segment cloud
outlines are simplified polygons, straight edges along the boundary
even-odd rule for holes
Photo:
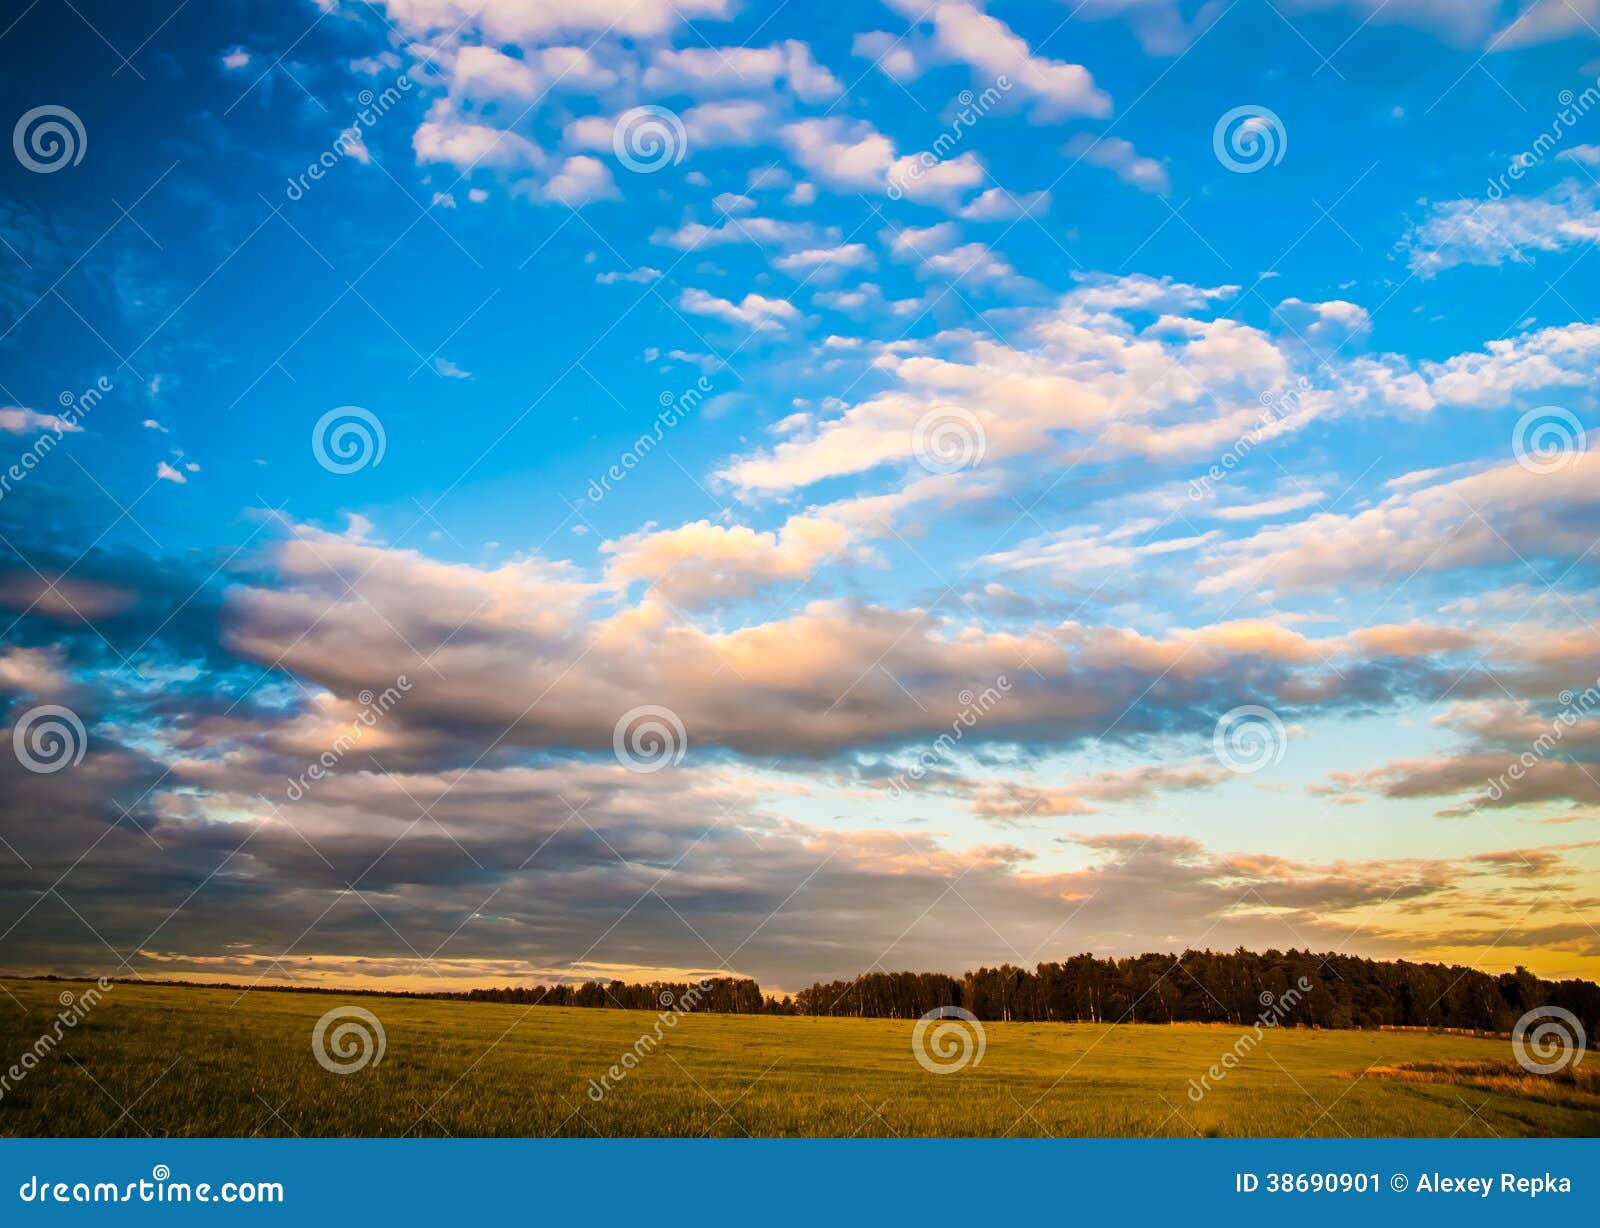
[[[1080,19],[1119,19],[1129,24],[1143,49],[1152,55],[1175,56],[1183,52],[1228,9],[1223,0],[1206,0],[1194,7],[1193,16],[1186,19],[1182,0],[1081,0],[1073,14]]]
[[[882,31],[856,33],[852,41],[852,55],[873,61],[875,66],[893,79],[902,83],[913,80],[925,70],[905,35],[898,36]]]
[[[382,5],[395,25],[412,39],[426,39],[443,34],[457,37],[465,30],[480,31],[488,43],[538,44],[564,35],[613,33],[636,38],[658,38],[690,20],[726,20],[732,13],[732,0],[382,0]]]
[[[1402,904],[1430,903],[1441,920],[1456,888],[1520,875],[1530,860],[1545,877],[1561,873],[1572,846],[1525,850],[1525,860],[1350,858],[1321,862],[1211,849],[1196,839],[1141,831],[1070,836],[1076,869],[1036,866],[1025,851],[1005,844],[965,845],[910,831],[833,831],[786,818],[777,784],[714,769],[635,774],[613,764],[477,768],[447,774],[411,768],[337,770],[296,803],[283,801],[284,769],[295,771],[293,753],[260,745],[244,721],[173,765],[172,775],[115,744],[101,746],[73,772],[42,778],[0,756],[0,782],[19,820],[14,847],[36,870],[13,865],[0,882],[19,971],[105,968],[108,947],[126,953],[131,975],[296,983],[412,987],[589,978],[708,966],[759,977],[767,988],[790,988],[872,966],[950,968],[1051,959],[1085,948],[1120,954],[1174,947],[1173,935],[1205,935],[1217,946],[1339,945],[1360,931],[1362,950],[1388,955],[1415,950],[1384,927]],[[125,820],[107,830],[110,796],[136,796],[161,785],[137,815],[160,849]],[[97,854],[73,872],[70,911],[45,886],[92,843]],[[323,737],[339,728],[336,713],[325,713]],[[228,823],[206,817],[201,806],[229,812]],[[1527,907],[1504,909],[1507,923]]]
[[[932,154],[900,155],[892,141],[866,121],[833,116],[801,120],[784,126],[779,134],[794,160],[816,180],[838,191],[902,195],[912,200],[955,208],[960,197],[985,182],[987,176],[980,162],[971,151],[941,159]]]
[[[721,224],[713,226],[691,221],[674,230],[659,229],[651,235],[651,242],[683,251],[734,243],[780,246],[798,246],[818,243],[828,235],[814,224],[761,217],[740,217],[726,214]]]
[[[1014,458],[1060,456],[1059,438],[1079,437],[1105,455],[1184,456],[1213,454],[1257,425],[1262,414],[1259,390],[1282,387],[1293,369],[1289,357],[1264,332],[1227,320],[1179,317],[1179,310],[1207,311],[1232,288],[1204,289],[1164,279],[1090,277],[1047,309],[1016,313],[1008,342],[959,330],[924,343],[907,342],[879,358],[878,367],[891,386],[767,450],[732,459],[718,475],[748,492],[786,490],[896,462],[912,463],[914,426],[923,415],[942,406],[961,406],[977,418],[985,432],[985,459],[974,475],[997,474],[997,463]],[[1015,285],[1015,270],[980,244],[963,244],[953,223],[926,228],[907,228],[891,236],[891,253],[928,276],[953,277],[964,273]],[[1303,414],[1317,413],[1323,403],[1308,394]],[[1134,324],[1129,316],[1158,312],[1153,322]]]
[[[1094,137],[1086,133],[1078,133],[1061,150],[1065,155],[1111,171],[1122,181],[1143,191],[1164,195],[1170,191],[1170,182],[1166,168],[1161,162],[1139,154],[1131,142],[1117,137]]]
[[[610,271],[595,275],[597,284],[607,285],[623,283],[647,284],[663,277],[662,271],[649,266],[640,266],[627,271]]]
[[[1037,122],[1052,122],[1073,116],[1105,117],[1111,113],[1110,98],[1095,86],[1092,75],[1082,66],[1035,56],[1025,41],[999,20],[983,11],[980,5],[966,0],[935,0],[931,5],[917,0],[887,0],[890,7],[917,24],[932,23],[932,51],[945,61],[955,60],[970,65],[983,85],[1011,86],[1030,103],[1030,116]]]
[[[0,431],[13,434],[21,434],[39,431],[49,431],[59,435],[66,433],[81,433],[82,427],[75,422],[50,414],[40,413],[28,408],[14,406],[0,408]]]
[[[1497,200],[1461,199],[1435,203],[1423,221],[1412,227],[1402,241],[1411,269],[1426,279],[1460,264],[1498,266],[1507,263],[1533,263],[1530,253],[1559,251],[1600,238],[1600,211],[1596,207],[1596,189],[1568,181],[1536,197],[1510,197]]]
[[[959,211],[959,216],[965,220],[984,221],[1011,220],[1024,216],[1041,218],[1048,213],[1051,205],[1051,197],[1049,191],[1039,191],[1014,195],[999,187],[986,190]]]
[[[763,101],[734,100],[705,102],[684,112],[682,119],[690,149],[762,144],[767,140],[775,124],[775,116],[769,104]]]
[[[864,244],[852,243],[829,248],[807,248],[778,257],[773,262],[774,267],[793,274],[804,275],[823,269],[836,271],[870,267],[875,263],[870,251]]]
[[[186,484],[187,479],[183,472],[179,471],[164,461],[158,463],[157,479],[171,482],[175,484]]]
[[[1250,694],[1267,703],[1288,704],[1290,694],[1315,694],[1323,704],[1373,701],[1375,682],[1356,667],[1370,650],[1337,640],[1320,641],[1261,620],[1211,625],[1154,636],[1123,628],[1072,623],[1004,632],[950,626],[929,611],[816,600],[760,623],[716,633],[685,624],[648,599],[604,617],[593,608],[601,590],[567,567],[534,560],[488,569],[441,563],[407,552],[301,528],[274,556],[278,587],[253,586],[230,594],[226,641],[246,659],[281,663],[303,679],[346,699],[380,679],[409,673],[417,685],[391,717],[401,728],[447,730],[453,738],[490,730],[503,747],[606,749],[619,715],[641,704],[668,702],[701,748],[726,747],[744,754],[832,754],[851,747],[900,743],[948,729],[957,693],[1011,677],[1013,690],[969,738],[974,743],[1025,736],[1063,745],[1102,733],[1109,719],[1124,713],[1125,736],[1181,725],[1209,739],[1217,695]],[[770,534],[703,523],[622,538],[609,549],[611,581],[645,581],[693,603],[747,595],[774,581],[801,583],[807,567],[834,556],[847,538],[833,523],[844,516],[812,512]],[[1348,657],[1342,673],[1321,666],[1328,655]],[[340,576],[359,578],[342,596]]]
[[[915,265],[919,276],[952,281],[963,281],[973,286],[989,285],[1025,289],[1033,284],[1020,276],[1003,255],[988,245],[977,242],[960,243],[960,232],[954,223],[944,222],[923,228],[907,227],[894,232],[889,237],[890,252],[897,260]]]
[[[608,557],[607,579],[616,583],[648,582],[651,595],[659,594],[674,605],[693,609],[720,600],[748,597],[780,581],[801,582],[826,561],[842,555],[851,536],[839,521],[796,515],[775,532],[760,533],[743,526],[715,525],[703,519],[671,530],[645,530],[601,546]]]
[[[1600,21],[1600,0],[1532,0],[1519,16],[1495,34],[1487,46],[1490,51],[1508,51],[1573,35],[1591,36]]]
[[[1266,529],[1213,551],[1217,567],[1195,586],[1202,593],[1266,586],[1280,592],[1322,591],[1349,586],[1392,586],[1433,572],[1534,559],[1577,558],[1591,547],[1594,514],[1600,495],[1581,463],[1544,474],[1511,464],[1462,478],[1403,491],[1366,510],[1350,514],[1320,513],[1298,523]]]
[[[464,173],[478,166],[515,169],[539,166],[544,160],[544,153],[525,137],[517,133],[492,127],[457,115],[445,100],[439,100],[429,110],[428,117],[413,134],[413,146],[419,164],[446,162]]]
[[[603,163],[588,155],[573,155],[564,161],[559,171],[543,185],[542,196],[574,208],[597,200],[619,199],[620,195],[610,171]]]
[[[715,296],[705,291],[693,287],[683,290],[677,302],[684,310],[747,326],[757,331],[777,330],[785,323],[798,321],[801,317],[798,309],[786,300],[770,298],[752,292],[736,303]]]
[[[605,64],[593,49],[568,46],[529,48],[516,57],[490,46],[468,45],[460,47],[442,69],[451,95],[464,100],[534,104],[552,92],[602,93],[616,86],[622,78],[617,69]]]
[[[828,102],[840,94],[844,87],[828,70],[817,62],[807,44],[792,39],[764,48],[742,47],[692,47],[685,49],[658,49],[653,53],[643,78],[645,88],[659,95],[681,93],[699,97],[717,93],[741,93],[775,89],[780,81],[785,82],[797,97],[808,103]]]
[[[1431,400],[1441,404],[1493,409],[1508,407],[1522,394],[1565,388],[1581,388],[1591,385],[1600,366],[1600,325],[1582,322],[1490,341],[1483,349],[1465,352],[1442,361],[1425,361],[1418,366]]]

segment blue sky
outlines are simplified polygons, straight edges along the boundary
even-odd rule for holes
[[[1307,946],[1594,975],[1596,960],[1593,485],[1584,463],[1600,337],[1592,248],[1600,229],[1600,11],[1588,0],[991,3],[735,4],[734,0],[235,4],[166,14],[38,0],[0,34],[13,145],[0,212],[0,437],[12,475],[0,488],[0,697],[8,730],[4,943],[18,968],[401,984],[730,968],[782,988],[873,967],[946,967],[1196,945]],[[69,762],[28,762],[29,731],[61,715]],[[630,756],[628,722],[658,721],[665,761]]]

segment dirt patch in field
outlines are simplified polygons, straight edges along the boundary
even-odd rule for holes
[[[1450,1084],[1571,1109],[1600,1110],[1600,1064],[1580,1065],[1546,1075],[1530,1073],[1513,1061],[1499,1062],[1479,1060],[1410,1062],[1375,1066],[1365,1072],[1365,1078],[1409,1082]],[[1349,1077],[1362,1078],[1362,1072],[1349,1072]]]

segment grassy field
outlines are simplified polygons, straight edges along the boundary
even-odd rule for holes
[[[1216,1026],[987,1024],[983,1061],[947,1075],[929,1073],[913,1058],[911,1022],[704,1015],[679,1016],[657,1047],[595,1102],[588,1089],[644,1035],[655,1036],[654,1013],[118,984],[0,1092],[0,1133],[8,1135],[636,1135],[1253,1136],[1594,1135],[1600,1132],[1600,1088],[1588,1077],[1563,1082],[1523,1077],[1503,1040],[1419,1033],[1270,1031],[1241,1062],[1195,1104],[1188,1089],[1238,1041],[1240,1030]],[[381,1019],[387,1045],[381,1061],[341,1076],[322,1067],[312,1052],[312,1028],[325,1011],[354,1005]],[[63,990],[81,993],[88,986],[12,980],[0,1002],[0,1070],[54,1030]]]

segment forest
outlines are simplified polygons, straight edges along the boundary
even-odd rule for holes
[[[446,996],[485,1001],[583,1007],[913,1019],[939,1007],[959,1006],[984,1021],[1173,1023],[1182,1021],[1247,1024],[1270,1010],[1281,1024],[1325,1028],[1431,1027],[1505,1033],[1530,1009],[1557,1005],[1574,1013],[1592,1036],[1600,1025],[1600,986],[1585,980],[1544,981],[1522,968],[1497,975],[1455,965],[1365,959],[1349,955],[1295,950],[1255,953],[1240,949],[1230,953],[1203,951],[1102,959],[1086,954],[1028,969],[1007,964],[964,973],[870,972],[852,979],[813,984],[791,996],[764,995],[755,980],[716,977],[697,983],[601,983],[480,989]],[[1311,986],[1308,992],[1287,993],[1303,979]]]

